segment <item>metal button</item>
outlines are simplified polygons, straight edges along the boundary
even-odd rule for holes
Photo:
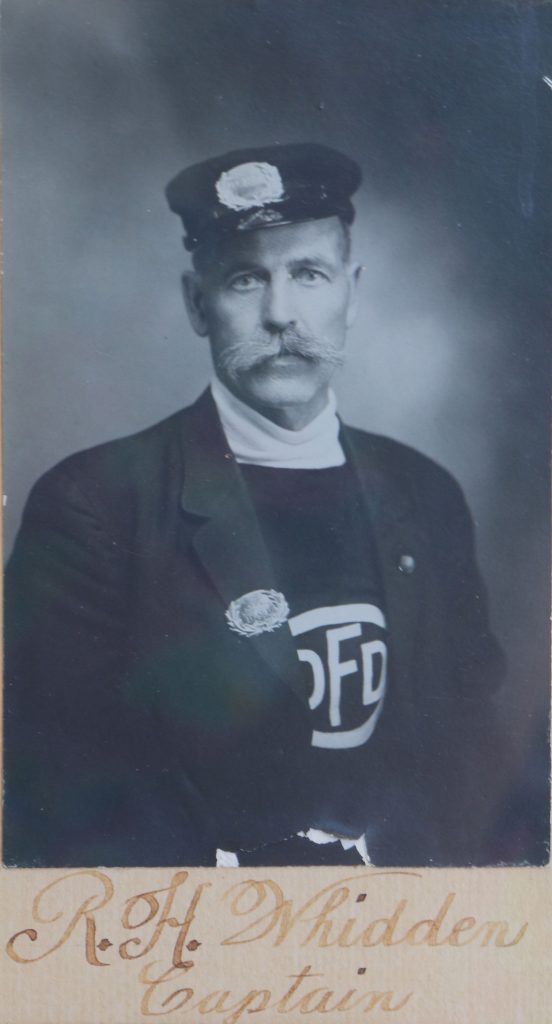
[[[400,572],[409,575],[413,573],[415,569],[416,565],[415,559],[412,555],[408,554],[404,554],[400,556],[398,567]]]

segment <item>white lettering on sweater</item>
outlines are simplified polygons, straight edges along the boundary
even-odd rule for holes
[[[306,647],[297,649],[299,661],[311,665],[313,685],[309,705],[313,711],[327,699],[329,730],[313,729],[312,746],[332,749],[342,749],[360,746],[372,736],[382,710],[387,678],[387,647],[382,637],[362,641],[363,624],[370,624],[382,630],[386,628],[385,616],[377,606],[364,603],[315,608],[288,619],[289,627],[294,638],[313,631],[324,630],[323,656],[317,651]],[[359,710],[370,708],[370,715],[353,728],[342,728],[344,692],[348,679],[357,678],[360,672],[362,684],[359,694]],[[350,655],[345,657],[342,649],[346,644]]]

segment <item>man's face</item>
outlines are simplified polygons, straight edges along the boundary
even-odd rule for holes
[[[222,241],[198,274],[190,276],[186,285],[189,312],[197,332],[209,336],[214,365],[218,376],[238,398],[268,415],[279,409],[295,408],[300,414],[300,425],[314,416],[325,404],[328,383],[336,367],[342,362],[346,331],[352,321],[354,292],[358,268],[348,262],[346,240],[342,225],[336,217],[250,231]]]

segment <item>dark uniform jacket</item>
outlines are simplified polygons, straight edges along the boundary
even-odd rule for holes
[[[276,586],[249,494],[222,430],[209,392],[194,404],[144,432],[71,456],[41,478],[31,493],[6,577],[5,750],[4,861],[20,865],[213,865],[216,846],[237,851],[280,840],[310,826],[301,782],[303,753],[309,740],[308,706],[297,655],[287,626],[247,638],[230,631],[224,614],[231,601],[251,591]],[[390,678],[384,710],[369,746],[365,775],[354,780],[364,801],[368,847],[374,863],[393,865],[486,863],[493,802],[494,730],[490,699],[501,678],[502,658],[489,629],[484,591],[475,561],[471,518],[457,483],[431,460],[397,442],[342,426],[341,443],[363,487],[382,580],[390,646]]]

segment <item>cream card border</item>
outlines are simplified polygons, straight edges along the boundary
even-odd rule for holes
[[[266,1022],[397,1020],[402,1024],[546,1024],[552,993],[549,953],[552,937],[550,868],[388,870],[360,868],[246,869],[155,869],[3,870],[0,874],[2,917],[0,976],[2,996],[1,1024],[132,1024],[154,1018],[171,1021]],[[174,969],[173,957],[183,965]]]

